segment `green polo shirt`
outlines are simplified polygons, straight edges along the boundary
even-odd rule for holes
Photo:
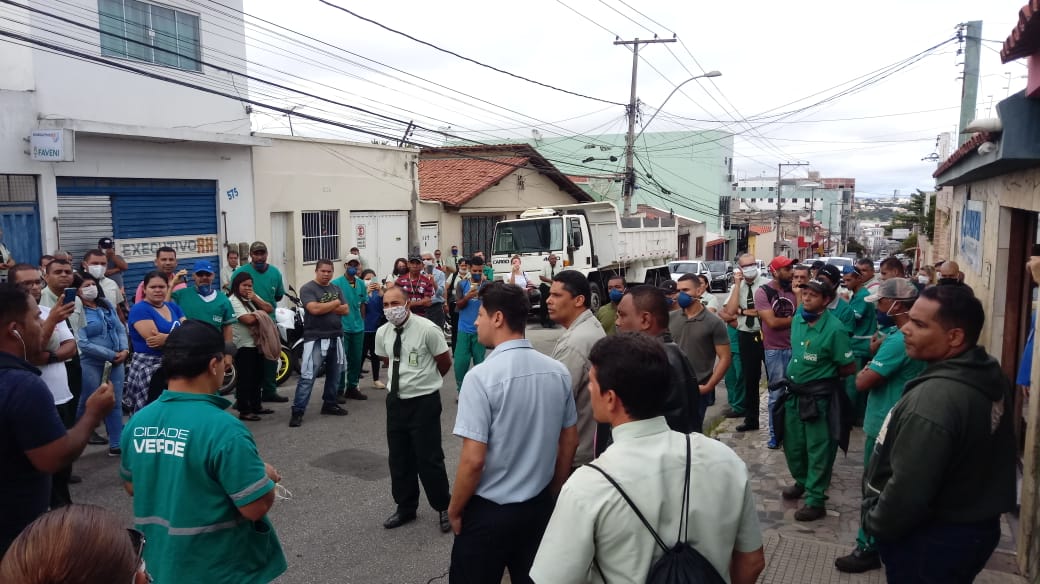
[[[276,486],[267,476],[251,432],[238,420],[224,411],[231,402],[218,396],[168,391],[128,420],[122,435],[120,477],[134,487],[133,506],[135,526],[144,533],[148,541],[144,554],[148,569],[157,582],[261,583],[271,581],[286,570],[287,564],[273,526],[266,516],[255,523],[242,516],[239,508],[259,500]]]
[[[606,304],[602,305],[596,313],[596,317],[607,335],[613,335],[616,331],[616,324],[617,306],[612,302],[607,302]]]
[[[246,263],[236,269],[232,276],[232,281],[236,275],[244,271],[252,276],[253,280],[254,293],[266,302],[272,305],[272,310],[271,314],[273,319],[275,304],[284,296],[285,292],[282,275],[279,270],[275,266],[268,264],[266,271],[263,273],[258,272],[251,263]]]
[[[902,396],[907,382],[917,377],[926,367],[927,363],[909,358],[906,354],[904,336],[899,327],[893,326],[884,330],[885,336],[874,358],[866,366],[885,379],[882,384],[869,390],[863,426],[864,432],[869,436],[878,436],[886,416]]]
[[[838,320],[841,326],[843,326],[847,334],[851,336],[853,332],[855,325],[856,316],[848,301],[838,297],[827,307]]]
[[[836,377],[839,368],[853,362],[854,358],[850,346],[849,336],[840,321],[826,309],[812,327],[799,313],[792,319],[791,334],[792,356],[787,371],[788,378],[794,383],[803,384],[812,381]]]
[[[870,294],[864,285],[849,299],[849,306],[853,313],[854,318],[852,332],[851,346],[856,356],[863,358],[870,356],[870,340],[877,331],[877,321],[875,305],[866,301],[866,297]]]
[[[344,298],[350,309],[349,314],[341,316],[341,320],[344,333],[364,333],[364,323],[361,307],[368,301],[368,293],[364,280],[357,277],[352,285],[346,276],[341,276],[334,279],[331,283],[337,286],[342,290]]]
[[[220,330],[226,325],[231,325],[237,320],[234,314],[234,310],[227,296],[215,289],[215,297],[209,301],[204,300],[199,294],[195,286],[174,291],[171,297],[172,301],[180,307],[186,318],[205,322]]]

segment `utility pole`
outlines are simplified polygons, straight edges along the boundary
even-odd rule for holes
[[[633,58],[629,104],[627,109],[628,117],[628,130],[626,138],[626,167],[625,180],[623,184],[623,216],[631,216],[632,197],[635,187],[634,152],[635,130],[636,117],[638,113],[636,92],[637,84],[638,53],[640,44],[663,43],[677,42],[675,38],[667,39],[657,39],[641,40],[637,38],[630,41],[626,41],[618,39],[614,41],[614,45],[628,45],[632,47]]]
[[[808,166],[809,162],[797,162],[793,163],[778,163],[778,180],[776,193],[777,195],[777,224],[776,231],[777,237],[776,241],[777,245],[775,255],[780,255],[779,251],[780,249],[779,244],[784,241],[782,230],[782,185],[783,167],[787,166],[789,167]]]
[[[413,133],[415,125],[414,120],[409,122],[402,137],[398,142],[398,147],[403,147],[409,143],[409,139]],[[447,139],[446,135],[444,139]]]
[[[963,131],[973,119],[976,111],[980,66],[980,57],[982,37],[982,21],[971,21],[961,25],[965,40],[960,117],[958,143],[959,147],[971,137]]]

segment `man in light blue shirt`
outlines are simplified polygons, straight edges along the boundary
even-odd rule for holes
[[[528,574],[553,508],[553,499],[569,475],[578,441],[576,408],[571,389],[570,373],[561,363],[536,351],[524,336],[526,317],[530,307],[524,289],[494,281],[479,291],[480,304],[477,320],[477,332],[480,343],[495,350],[466,376],[453,433],[464,440],[448,514],[455,536],[449,577],[451,582],[500,582],[506,566],[514,583],[531,582]]]

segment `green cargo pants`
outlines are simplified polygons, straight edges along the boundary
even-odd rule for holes
[[[783,440],[784,450],[789,470],[796,483],[804,487],[806,505],[813,507],[824,507],[827,499],[826,492],[829,486],[834,462],[838,447],[837,442],[830,435],[828,420],[829,398],[817,398],[816,403],[819,415],[815,420],[808,422],[802,421],[799,414],[797,397],[792,396],[785,402],[785,432]]]
[[[857,548],[866,551],[875,551],[875,539],[864,532],[862,525],[858,531],[856,540],[857,544]],[[864,449],[864,470],[868,469],[877,438],[878,437],[870,435],[866,435]]]
[[[734,327],[728,326],[726,327],[729,338],[732,357],[732,361],[724,376],[727,392],[727,398],[729,406],[735,414],[739,414],[743,415],[745,411],[745,384],[742,369],[742,364],[739,351],[738,336],[738,332]]]
[[[454,369],[457,386],[457,391],[461,391],[461,387],[465,376],[471,365],[471,360],[474,366],[482,363],[485,357],[486,349],[483,345],[479,343],[477,334],[473,333],[467,333],[460,330],[458,334],[454,357]]]

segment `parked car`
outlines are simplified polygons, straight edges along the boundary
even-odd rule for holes
[[[847,266],[854,266],[854,260],[847,257],[818,257],[808,262],[810,263],[817,261],[822,261],[827,264],[836,266],[840,270]]]
[[[711,281],[712,274],[708,267],[708,262],[693,260],[683,260],[681,261],[674,261],[669,263],[668,268],[672,280],[678,281],[681,276],[686,273],[699,274],[705,274]]]
[[[709,280],[709,292],[728,292],[734,281],[734,271],[733,264],[728,261],[708,261],[707,266],[710,273]]]

